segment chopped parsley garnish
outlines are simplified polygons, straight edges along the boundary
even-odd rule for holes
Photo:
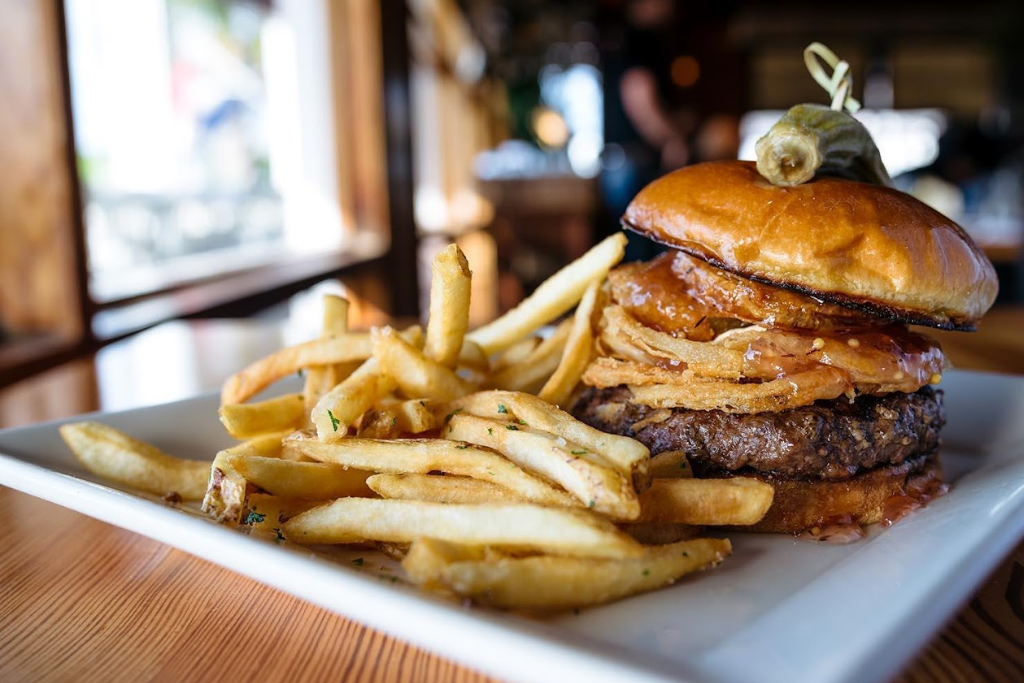
[[[575,455],[579,455],[586,454],[588,450],[584,449],[581,449],[583,450],[573,450],[572,449],[571,454]]]
[[[305,368],[299,368],[297,372],[297,375],[299,378],[303,378],[305,373]]]
[[[455,415],[463,411],[462,407],[446,415],[444,419],[444,424],[448,424]]]
[[[517,419],[518,424],[522,425],[526,425],[527,424],[525,420],[521,419]]]
[[[644,568],[642,572],[643,576],[645,576],[645,577],[650,575],[650,571],[648,568]]]
[[[514,431],[518,431],[518,427],[516,425],[512,424],[506,424],[506,429]]]
[[[391,421],[390,426],[395,426],[397,423],[397,417],[393,417]]]
[[[595,505],[595,500],[593,499],[591,499],[588,504],[589,509],[590,508],[593,508]]]
[[[689,557],[689,555],[687,551],[683,551],[682,554],[683,557]]]
[[[689,464],[685,461],[681,461],[683,462],[680,462],[680,469],[684,469],[683,470],[687,469],[688,465]]]
[[[463,444],[459,445],[456,445],[456,449],[463,450],[467,449],[469,445]]]
[[[251,509],[248,513],[243,523],[246,525],[249,525],[263,522],[265,518],[265,514],[257,512],[256,509]]]
[[[361,557],[352,560],[352,564],[355,566],[363,566],[365,560]]]
[[[275,541],[278,543],[284,542],[286,540],[279,527],[273,529],[276,535]]]
[[[331,422],[332,427],[335,432],[337,431],[340,424],[340,420],[339,420],[334,416],[332,411],[329,408],[327,412],[329,418]]]
[[[493,436],[493,429],[489,427],[487,430],[488,434]]]
[[[508,412],[506,406],[503,404],[499,404],[498,407],[498,413],[502,414],[506,414]]]

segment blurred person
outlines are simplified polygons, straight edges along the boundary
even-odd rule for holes
[[[732,160],[738,157],[740,141],[739,134],[739,119],[736,115],[719,113],[707,117],[701,124],[694,139],[692,162]]]
[[[692,159],[688,138],[693,128],[692,111],[674,110],[671,105],[672,84],[670,70],[673,57],[679,52],[674,33],[676,5],[672,0],[632,0],[624,8],[624,21],[617,22],[617,49],[608,51],[605,58],[605,150],[600,181],[604,206],[609,216],[602,227],[606,233],[618,230],[618,220],[635,194],[647,184],[666,172],[685,165]],[[649,259],[662,248],[639,236],[631,235],[625,260]]]

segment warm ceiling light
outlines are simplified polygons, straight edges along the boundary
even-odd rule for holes
[[[533,126],[539,141],[547,147],[558,148],[564,147],[569,140],[570,134],[568,127],[563,117],[556,111],[546,108],[538,108],[533,115]]]
[[[698,61],[693,56],[685,55],[674,59],[671,66],[671,77],[674,84],[683,88],[692,86],[699,80],[700,74],[700,66]]]

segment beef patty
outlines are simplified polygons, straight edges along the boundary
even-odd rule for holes
[[[927,386],[911,394],[893,393],[882,396],[862,395],[852,402],[842,398],[784,411],[740,414],[679,408],[658,410],[633,403],[629,389],[623,386],[606,389],[587,388],[571,410],[576,417],[600,430],[634,437],[646,445],[653,455],[668,450],[684,450],[697,474],[724,470],[733,473],[747,468],[790,478],[810,478],[837,481],[850,478],[859,472],[888,464],[899,464],[918,455],[936,452],[940,442],[939,433],[946,420],[941,391]]]

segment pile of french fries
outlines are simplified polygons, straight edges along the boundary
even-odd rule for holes
[[[63,425],[64,439],[88,470],[122,484],[176,501],[202,500],[202,511],[217,521],[278,542],[311,546],[348,545],[376,547],[401,560],[407,580],[426,589],[489,605],[529,611],[548,611],[592,605],[668,585],[690,572],[714,566],[731,552],[729,540],[694,537],[701,526],[755,524],[771,505],[773,487],[754,480],[693,480],[683,452],[662,453],[654,458],[637,440],[593,430],[557,406],[568,406],[591,360],[606,297],[606,274],[623,257],[624,235],[608,238],[550,278],[516,308],[483,328],[467,332],[471,274],[463,253],[452,244],[433,260],[429,318],[425,328],[348,330],[346,300],[326,297],[322,337],[278,352],[247,367],[224,382],[219,418],[238,444],[215,455],[211,463],[178,459],[97,422]],[[303,392],[255,401],[261,390],[294,373],[304,373]],[[575,307],[575,313],[560,323],[556,321]]]

